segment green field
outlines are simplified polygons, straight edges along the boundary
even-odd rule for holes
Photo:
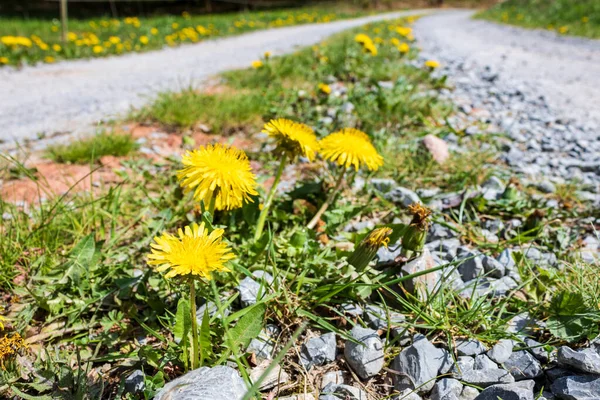
[[[596,0],[507,0],[479,14],[477,17],[528,28],[535,28],[551,30],[563,35],[572,35],[593,38],[600,38],[600,2]]]
[[[187,43],[193,43],[212,38],[238,34],[255,30],[309,23],[320,23],[359,16],[362,12],[343,7],[341,12],[338,8],[328,6],[283,10],[226,14],[220,15],[192,15],[185,13],[179,16],[131,17],[120,19],[105,18],[97,19],[70,19],[69,24],[69,35],[66,43],[61,42],[61,29],[58,19],[50,20],[7,18],[0,17],[0,65],[14,65],[31,64],[39,62],[53,63],[63,59],[98,57],[159,49],[165,46],[177,46]]]

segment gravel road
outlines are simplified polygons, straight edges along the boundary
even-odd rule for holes
[[[416,25],[416,35],[423,50],[436,56],[451,58],[461,57],[467,64],[472,63],[482,66],[490,66],[504,78],[523,81],[535,86],[557,113],[571,117],[600,119],[600,40],[589,40],[580,38],[559,36],[552,32],[536,30],[529,30],[472,19],[473,11],[449,11],[420,19]]]
[[[247,66],[267,51],[279,54],[290,52],[298,47],[314,44],[335,33],[374,21],[424,13],[428,10],[413,10],[409,11],[389,13],[323,24],[304,25],[257,32],[147,53],[102,59],[67,61],[51,65],[42,65],[18,70],[0,69],[0,140],[8,143],[36,138],[40,133],[49,134],[89,131],[94,122],[127,112],[131,106],[138,107],[148,101],[159,91],[175,90],[197,84],[209,77],[223,71]]]

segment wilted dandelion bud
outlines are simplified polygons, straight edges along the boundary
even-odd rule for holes
[[[382,228],[377,228],[371,231],[359,244],[353,253],[348,259],[348,263],[354,266],[359,271],[363,270],[374,258],[379,248],[383,246],[387,247],[389,243],[389,237],[392,232],[392,228],[384,227]]]
[[[540,209],[536,209],[529,215],[525,222],[524,227],[526,231],[530,231],[534,230],[538,231],[543,226],[543,222],[546,215],[545,211]]]
[[[502,199],[509,200],[516,200],[518,196],[519,183],[517,179],[515,178],[511,178],[507,186],[502,194]]]
[[[432,213],[432,211],[419,203],[413,203],[408,208],[413,217],[411,222],[407,228],[402,239],[402,246],[403,252],[410,251],[419,252],[423,249],[430,222],[429,218]]]

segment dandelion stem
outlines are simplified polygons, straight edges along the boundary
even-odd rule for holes
[[[208,212],[214,220],[214,211],[216,202],[216,198],[218,193],[218,189],[216,189],[211,198],[208,208]]]
[[[199,354],[198,331],[196,315],[196,309],[195,288],[194,279],[190,277],[189,281],[190,287],[190,306],[191,318],[192,340],[192,369],[197,369],[199,366]]]
[[[315,227],[320,218],[328,208],[332,204],[343,181],[344,176],[346,171],[346,167],[342,166],[334,188],[331,190],[330,194],[327,199],[320,208],[312,219],[307,226],[307,228],[312,229]]]
[[[259,217],[255,233],[254,240],[257,241],[261,237],[269,210],[273,200],[276,193],[277,188],[287,161],[287,155],[284,153],[282,156],[280,164],[273,183],[270,190]]]

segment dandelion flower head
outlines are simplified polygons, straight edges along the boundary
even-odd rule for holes
[[[177,236],[165,232],[160,236],[154,238],[155,242],[151,244],[151,252],[148,256],[148,265],[156,266],[156,270],[160,272],[168,271],[165,275],[166,279],[178,276],[194,276],[210,280],[214,271],[228,271],[225,263],[235,257],[228,246],[222,239],[224,229],[216,229],[209,233],[203,224],[193,224],[178,230]]]
[[[244,202],[252,201],[251,196],[258,194],[255,189],[256,185],[255,176],[252,172],[249,160],[244,152],[236,148],[220,144],[203,146],[196,150],[186,152],[182,158],[184,168],[178,171],[177,175],[185,192],[194,191],[194,200],[203,201],[208,206],[215,195],[215,210],[229,210],[242,207]]]
[[[307,158],[311,161],[314,159],[319,148],[319,144],[316,136],[313,130],[307,125],[287,119],[280,118],[269,121],[263,128],[263,132],[274,138],[277,143],[277,152],[285,153],[293,158],[301,155]]]
[[[347,168],[353,166],[357,170],[364,165],[370,170],[376,170],[383,165],[383,159],[372,144],[367,134],[359,130],[352,128],[346,128],[331,134],[321,140],[321,153],[325,159],[334,162]]]

